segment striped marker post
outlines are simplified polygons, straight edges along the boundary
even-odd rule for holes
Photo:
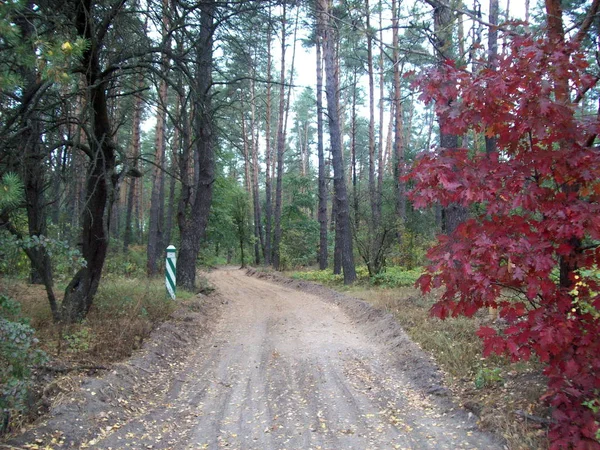
[[[176,300],[176,249],[173,245],[169,245],[166,250],[165,280],[167,292],[171,299]]]

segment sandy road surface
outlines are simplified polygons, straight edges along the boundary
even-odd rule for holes
[[[273,449],[492,449],[501,447],[487,436],[474,429],[472,424],[460,420],[464,415],[443,410],[424,394],[414,390],[402,372],[388,363],[385,350],[370,342],[337,306],[312,295],[247,276],[239,270],[218,270],[209,275],[227,303],[214,331],[189,359],[189,364],[169,390],[157,393],[153,406],[144,414],[95,444],[95,448],[254,449],[266,450]]]
[[[223,303],[220,317],[205,337],[177,365],[177,370],[164,370],[164,378],[147,388],[134,409],[138,412],[116,425],[102,428],[91,435],[90,422],[69,419],[75,431],[87,432],[92,439],[83,444],[67,444],[60,448],[139,449],[233,449],[280,450],[321,449],[325,450],[368,449],[498,449],[503,448],[489,436],[479,432],[465,414],[416,387],[414,364],[397,349],[390,355],[390,347],[377,342],[361,325],[356,324],[334,303],[306,292],[248,276],[238,270],[226,269],[212,272],[208,277],[219,291]],[[72,407],[82,415],[101,417],[104,413],[92,413],[90,405],[103,405],[89,401]],[[104,391],[115,383],[114,377],[90,383],[104,383]],[[86,396],[95,395],[87,384]]]

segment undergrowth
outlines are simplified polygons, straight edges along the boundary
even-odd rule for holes
[[[360,266],[356,268],[357,280],[356,284],[361,285],[369,285],[392,288],[407,286],[413,286],[422,273],[421,268],[407,269],[398,266],[385,268],[386,270],[370,278],[366,266]],[[305,271],[291,272],[292,278],[313,281],[333,287],[343,285],[343,274],[334,275],[332,271],[328,270],[309,270]]]
[[[104,277],[94,300],[94,304],[85,320],[80,323],[62,326],[53,322],[45,291],[41,285],[31,285],[19,279],[0,278],[0,298],[12,298],[9,314],[0,307],[0,387],[2,391],[0,411],[11,409],[10,414],[4,414],[5,423],[0,429],[0,433],[20,427],[23,422],[34,418],[26,416],[26,406],[32,408],[33,404],[25,405],[23,400],[30,395],[26,391],[31,390],[37,367],[42,363],[62,368],[101,367],[129,356],[139,347],[157,325],[168,319],[177,306],[177,301],[193,298],[196,294],[178,289],[176,302],[167,296],[163,279],[134,278],[109,274]]]

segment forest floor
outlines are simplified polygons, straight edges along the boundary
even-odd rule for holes
[[[264,280],[270,275],[254,272],[251,278],[238,269],[229,268],[212,271],[208,276],[217,293],[188,302],[174,314],[174,319],[160,326],[132,359],[116,364],[101,377],[76,376],[56,387],[50,414],[23,434],[7,442],[7,448],[63,448],[244,449],[500,449],[504,446],[494,437],[478,430],[474,417],[454,404],[442,383],[442,376],[430,357],[414,344],[390,316],[364,303],[315,284],[300,281]]]

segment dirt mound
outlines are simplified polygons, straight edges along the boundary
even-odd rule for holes
[[[185,362],[200,337],[206,334],[219,313],[220,298],[214,294],[209,297],[200,295],[194,299],[182,302],[169,321],[162,324],[153,331],[140,350],[131,359],[113,365],[108,372],[98,377],[71,375],[59,378],[45,388],[46,401],[50,404],[49,413],[25,432],[7,441],[8,445],[21,446],[31,445],[42,448],[46,445],[58,444],[68,448],[83,448],[94,445],[92,438],[108,433],[114,428],[142,413],[148,405],[148,394],[158,390],[168,390],[179,370],[185,367]]]

